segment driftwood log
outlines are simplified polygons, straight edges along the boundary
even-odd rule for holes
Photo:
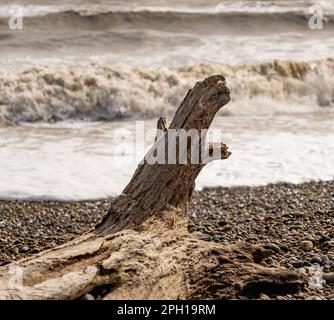
[[[143,161],[138,167],[133,177],[121,195],[112,202],[109,212],[93,231],[85,234],[73,241],[21,261],[0,267],[0,299],[77,299],[87,293],[98,295],[103,299],[230,299],[242,296],[257,297],[260,293],[279,294],[297,292],[305,283],[295,272],[278,268],[267,268],[258,263],[271,252],[264,247],[242,245],[226,246],[213,242],[207,242],[197,238],[187,231],[187,206],[194,188],[197,175],[208,161],[228,158],[230,154],[224,143],[218,146],[209,143],[207,147],[208,159],[201,158],[198,164],[153,164]],[[168,128],[163,117],[158,122],[158,132],[154,145],[144,159],[156,156],[157,145],[166,137],[170,129],[195,129],[199,131],[208,129],[215,115],[220,108],[229,102],[231,96],[223,76],[215,75],[197,83],[189,92],[180,106]],[[193,151],[187,143],[186,154],[187,160]],[[213,156],[218,147],[219,157]],[[165,144],[167,154],[171,153]]]

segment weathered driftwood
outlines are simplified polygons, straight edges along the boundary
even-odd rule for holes
[[[90,291],[104,299],[179,299],[210,298],[227,299],[241,296],[256,296],[262,292],[274,293],[295,292],[302,286],[303,282],[296,273],[282,269],[264,267],[257,263],[271,252],[262,247],[233,246],[227,247],[217,243],[199,240],[187,231],[187,218],[186,209],[195,185],[195,179],[207,161],[227,158],[230,154],[224,144],[219,145],[209,144],[208,149],[209,159],[201,159],[198,164],[155,164],[141,163],[123,193],[112,203],[109,213],[94,230],[69,243],[38,254],[25,260],[0,267],[0,299],[75,299]],[[168,133],[170,129],[192,129],[201,130],[209,127],[217,111],[230,100],[230,93],[222,76],[216,75],[199,82],[189,92],[180,106],[168,129],[163,118],[158,120],[158,132],[155,143],[146,158],[154,157],[157,153],[156,147]],[[186,156],[188,160],[192,151],[186,146]],[[216,147],[219,151],[219,157],[213,155]]]

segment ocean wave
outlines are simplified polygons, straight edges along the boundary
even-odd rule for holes
[[[296,8],[285,8],[281,10],[276,10],[275,7],[269,7],[265,10],[230,10],[222,5],[220,9],[214,9],[210,10],[206,9],[190,8],[165,8],[165,10],[153,7],[140,7],[127,10],[94,9],[84,8],[69,9],[53,7],[48,11],[44,6],[35,10],[25,11],[26,26],[49,28],[56,26],[61,31],[75,28],[86,29],[103,30],[113,28],[126,28],[168,30],[189,31],[190,30],[205,32],[209,30],[234,31],[250,31],[254,29],[258,31],[266,32],[280,30],[290,30],[298,28],[307,28],[310,15],[308,8],[304,10]],[[324,11],[326,28],[332,28],[334,20],[334,11]],[[8,13],[0,8],[0,23],[6,24],[8,19]]]
[[[82,15],[96,15],[104,13],[119,12],[132,12],[173,13],[197,13],[204,14],[227,13],[235,12],[256,13],[268,13],[281,12],[302,11],[306,9],[299,6],[292,7],[290,6],[260,3],[261,2],[253,3],[246,1],[241,1],[239,2],[229,3],[223,2],[213,5],[200,6],[188,5],[152,5],[140,5],[132,4],[122,5],[112,4],[108,5],[104,4],[75,4],[45,5],[37,5],[27,4],[21,6],[24,16],[29,17],[36,17],[53,13],[59,13],[69,11],[80,13]],[[9,11],[15,4],[8,4],[6,5],[0,5],[0,17],[7,17],[10,15]]]
[[[34,67],[14,72],[6,71],[0,79],[0,121],[12,124],[23,122],[50,122],[68,120],[86,120],[90,121],[111,120],[133,117],[154,117],[162,114],[171,115],[182,100],[186,92],[198,81],[209,75],[220,73],[224,75],[232,92],[232,102],[229,108],[225,108],[225,113],[232,115],[289,113],[319,111],[321,107],[330,107],[334,105],[334,58],[320,61],[306,62],[275,61],[266,63],[233,66],[212,64],[199,64],[175,68],[156,68],[134,67],[101,63],[93,63],[85,65],[55,65]]]
[[[208,26],[212,26],[231,29],[231,26],[239,25],[239,28],[245,27],[249,28],[250,25],[258,27],[263,25],[288,29],[292,27],[301,26],[305,27],[305,21],[307,25],[310,15],[308,12],[296,10],[283,12],[278,11],[260,12],[227,11],[215,12],[177,11],[179,10],[167,11],[133,10],[131,11],[106,11],[98,12],[90,10],[68,10],[66,11],[54,12],[44,16],[39,16],[35,18],[46,26],[50,23],[61,22],[69,26],[78,26],[87,27],[103,25],[104,28],[113,27],[154,28],[171,28],[175,29],[180,28],[187,29],[191,26],[202,26],[205,30]],[[325,15],[328,28],[333,22],[333,13],[329,13]],[[36,19],[32,16],[31,19]]]
[[[71,11],[75,11],[84,15],[89,14],[96,14],[112,12],[132,12],[173,13],[196,13],[205,14],[228,13],[276,13],[299,12],[308,12],[310,6],[315,5],[319,5],[324,9],[325,13],[330,13],[334,12],[334,6],[331,0],[301,1],[264,0],[256,1],[252,0],[214,1],[188,1],[173,0],[155,2],[151,1],[138,1],[125,2],[100,0],[88,3],[86,1],[78,0],[64,1],[58,0],[56,4],[45,1],[31,3],[29,0],[25,0],[20,4],[23,9],[25,16],[39,16],[57,12]],[[8,17],[8,8],[14,5],[9,3],[0,5],[0,16]]]

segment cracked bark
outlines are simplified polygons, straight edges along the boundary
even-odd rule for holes
[[[204,144],[208,154],[196,164],[150,164],[144,160],[138,167],[131,180],[120,196],[114,200],[107,215],[92,231],[71,242],[21,261],[0,267],[0,299],[76,299],[86,293],[96,292],[103,287],[101,299],[232,299],[242,295],[256,297],[261,293],[276,294],[297,292],[305,282],[295,272],[278,268],[261,267],[259,253],[266,251],[244,245],[224,246],[218,243],[208,242],[195,238],[187,229],[187,207],[194,189],[196,177],[207,162],[222,159],[227,159],[230,154],[225,144]],[[229,102],[231,96],[223,76],[215,75],[197,83],[181,103],[168,129],[165,118],[160,118],[157,125],[158,131],[155,142],[144,159],[149,159],[156,156],[158,143],[163,143],[168,157],[173,150],[169,150],[164,141],[171,129],[195,129],[200,132],[209,128],[215,115],[220,108]],[[188,161],[193,152],[188,145],[183,152],[176,143],[177,153],[186,152],[185,156]],[[203,135],[199,141],[202,147]]]

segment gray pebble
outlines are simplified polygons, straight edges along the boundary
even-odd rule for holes
[[[322,261],[321,257],[316,256],[312,257],[311,262],[312,263],[316,263],[320,265],[322,265]]]
[[[25,253],[29,251],[30,250],[28,246],[24,246],[20,248],[19,252],[21,253]]]

